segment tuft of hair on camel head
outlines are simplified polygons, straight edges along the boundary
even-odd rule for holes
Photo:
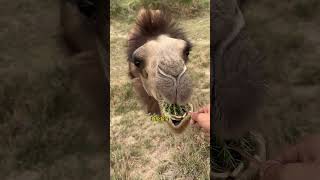
[[[149,40],[157,37],[162,34],[166,34],[172,38],[185,40],[190,47],[190,49],[192,45],[190,41],[186,37],[184,32],[177,24],[172,18],[170,13],[166,9],[156,10],[143,8],[138,11],[134,27],[131,30],[128,35],[128,48],[127,53],[129,60],[136,49],[144,44]]]
[[[181,28],[174,22],[167,10],[161,10],[141,9],[138,13],[135,24],[129,33],[128,40],[128,47],[127,51],[129,68],[129,75],[132,79],[133,85],[137,93],[144,102],[143,103],[147,106],[152,102],[156,102],[157,108],[149,107],[146,109],[158,109],[158,110],[158,114],[164,112],[174,105],[176,107],[182,109],[187,106],[191,98],[192,90],[192,84],[191,77],[187,68],[187,64],[189,59],[189,54],[192,45]],[[172,126],[177,129],[181,127],[184,122],[186,111],[178,115],[171,114],[168,115],[172,121]],[[148,112],[151,113],[157,113],[157,112]]]

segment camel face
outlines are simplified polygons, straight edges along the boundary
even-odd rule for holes
[[[139,72],[140,79],[141,79],[144,87],[148,94],[153,97],[157,100],[162,100],[168,103],[173,104],[183,104],[187,103],[191,95],[191,80],[188,74],[186,64],[189,52],[189,48],[184,40],[171,38],[165,35],[161,35],[155,39],[148,42],[136,50],[133,54],[133,63],[136,68]]]
[[[150,97],[148,98],[142,98],[147,106],[151,106],[149,102],[154,102],[152,104],[157,106],[155,111],[150,110],[149,113],[155,113],[164,115],[169,117],[169,124],[175,129],[180,129],[187,122],[186,118],[188,111],[192,108],[190,104],[188,104],[192,93],[192,83],[188,71],[187,65],[189,53],[191,49],[191,44],[185,37],[181,29],[176,27],[174,23],[166,15],[166,14],[158,10],[141,10],[137,19],[136,25],[130,33],[129,38],[128,58],[129,64],[129,73],[131,77],[136,83],[134,86],[139,95]]]

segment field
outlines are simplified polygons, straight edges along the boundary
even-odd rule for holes
[[[116,17],[111,20],[110,44],[111,50],[110,54],[111,56],[110,64],[111,86],[111,131],[110,135],[111,155],[111,171],[112,179],[209,179],[209,137],[207,136],[197,128],[190,127],[183,133],[179,135],[173,133],[165,123],[152,122],[139,102],[130,82],[128,76],[128,67],[126,57],[126,52],[127,34],[134,23],[133,19],[127,19]],[[210,100],[209,93],[210,84],[209,79],[210,73],[209,58],[210,54],[209,50],[210,40],[210,21],[209,10],[194,17],[181,18],[177,17],[177,21],[186,32],[194,46],[190,54],[190,63],[187,65],[191,72],[194,85],[194,92],[193,97],[203,104],[208,104]],[[128,16],[133,18],[135,13]]]
[[[104,145],[100,141],[90,115],[86,110],[89,105],[74,83],[67,65],[70,58],[61,37],[58,19],[58,1],[28,0],[5,1],[0,0],[0,146],[0,178],[6,180],[17,180],[70,179],[81,180],[105,178],[106,168]],[[320,61],[320,3],[316,0],[297,0],[289,1],[263,0],[259,1],[247,0],[244,9],[248,29],[257,46],[266,56],[266,75],[270,84],[267,97],[257,119],[260,123],[259,128],[269,141],[269,157],[273,157],[286,144],[296,142],[301,135],[320,131],[320,98]],[[127,68],[125,52],[127,32],[132,25],[136,10],[142,5],[152,2],[147,0],[119,0],[111,2],[111,57],[110,67],[111,81],[111,145],[111,173],[113,179],[209,179],[209,138],[197,128],[188,128],[186,132],[180,135],[173,134],[165,124],[151,122],[139,103],[127,76]],[[174,12],[181,6],[180,14],[174,14],[177,20],[186,31],[194,46],[188,67],[191,71],[195,86],[194,97],[204,104],[209,103],[209,49],[210,41],[208,1],[196,0],[180,0],[169,9]],[[160,1],[154,0],[152,6],[158,6]]]
[[[269,87],[264,106],[259,113],[260,130],[265,133],[266,137],[269,141],[269,156],[272,157],[287,144],[295,143],[304,134],[320,132],[320,115],[319,111],[320,103],[319,97],[320,93],[320,64],[319,60],[320,50],[320,20],[320,2],[311,0],[303,1],[298,0],[286,2],[262,0],[258,2],[250,1],[244,7],[245,17],[247,21],[247,27],[258,48],[263,52],[266,57],[265,62],[266,76],[269,83]]]
[[[106,155],[103,149],[104,144],[99,143],[89,114],[86,110],[88,106],[71,77],[70,72],[66,64],[70,60],[60,34],[58,1],[28,0],[6,1],[0,0],[1,11],[0,28],[0,116],[0,177],[4,180],[8,179],[22,180],[67,179],[84,180],[105,178],[106,172]]]

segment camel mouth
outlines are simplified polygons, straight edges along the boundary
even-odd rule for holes
[[[180,128],[185,122],[190,120],[190,115],[188,115],[188,112],[193,110],[193,106],[189,103],[184,105],[172,104],[168,103],[163,101],[159,103],[162,115],[166,117],[168,120],[168,122],[171,126],[172,127],[176,129]]]
[[[178,126],[181,122],[181,118],[180,120],[177,120],[171,119],[171,123],[172,122],[174,126]]]

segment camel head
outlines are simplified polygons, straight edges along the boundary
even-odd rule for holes
[[[215,96],[213,107],[214,117],[213,121],[214,125],[214,131],[219,138],[228,139],[239,138],[249,131],[256,129],[258,120],[256,116],[262,103],[264,96],[266,95],[267,85],[266,77],[264,75],[264,54],[258,50],[254,42],[250,37],[250,33],[247,32],[246,23],[238,2],[244,3],[244,0],[216,0],[211,3],[211,13],[212,21],[216,23],[211,29],[211,33],[214,38],[212,42],[213,47],[211,50],[213,57],[212,65],[215,70],[214,76],[214,80],[212,88]]]
[[[140,96],[144,99],[144,103],[148,106],[149,113],[154,113],[168,117],[168,122],[173,129],[178,130],[188,121],[187,112],[191,110],[192,106],[188,103],[190,99],[192,91],[192,85],[190,75],[189,76],[187,65],[189,53],[191,49],[191,44],[186,38],[184,33],[172,20],[167,13],[159,10],[151,10],[141,9],[138,14],[135,25],[129,34],[128,43],[128,52],[129,74],[134,82],[135,89],[139,91]]]

